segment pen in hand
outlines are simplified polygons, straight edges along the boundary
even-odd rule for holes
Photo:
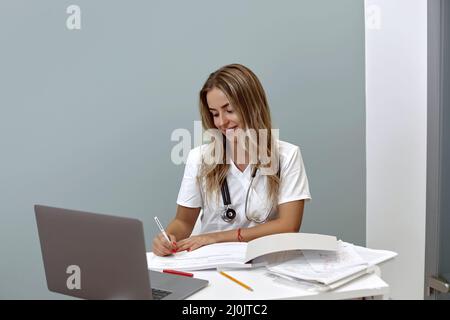
[[[172,247],[173,245],[173,244],[169,238],[162,225],[157,217],[155,216],[154,218],[157,225],[161,232],[165,238],[169,243]]]

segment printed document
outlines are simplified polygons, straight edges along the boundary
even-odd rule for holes
[[[310,251],[306,250],[293,252],[287,252],[279,255],[271,261],[267,268],[271,273],[278,276],[284,280],[289,279],[294,283],[296,282],[300,283],[309,282],[317,287],[327,290],[336,288],[360,276],[373,271],[375,265],[390,259],[398,255],[394,252],[385,250],[375,250],[357,246],[346,242],[338,241],[338,250],[334,252],[318,251],[314,250]]]

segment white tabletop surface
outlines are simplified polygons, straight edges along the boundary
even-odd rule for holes
[[[264,267],[260,268],[245,270],[224,270],[226,273],[251,287],[253,291],[248,290],[225,277],[215,270],[194,271],[194,277],[209,280],[209,285],[205,288],[189,297],[190,300],[261,300],[284,299],[348,299],[373,296],[387,296],[389,292],[389,286],[375,273],[368,274],[361,277],[332,291],[322,292],[311,291],[304,287],[274,280],[274,279],[267,275],[268,271]]]

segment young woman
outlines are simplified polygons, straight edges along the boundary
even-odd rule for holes
[[[177,201],[177,213],[166,229],[170,242],[160,233],[153,239],[153,251],[156,255],[163,256],[185,250],[191,251],[205,245],[220,242],[247,241],[271,234],[300,231],[305,199],[311,199],[307,177],[299,147],[276,139],[272,133],[272,126],[269,108],[263,87],[254,73],[243,65],[231,64],[221,68],[210,75],[200,92],[200,112],[204,130],[216,130],[221,141],[217,141],[192,149],[187,158],[186,166]],[[190,235],[201,211],[201,232],[197,235]],[[257,135],[247,135],[247,139],[240,139],[242,132],[247,133],[251,131]]]

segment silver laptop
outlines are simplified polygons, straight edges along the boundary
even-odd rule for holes
[[[143,226],[141,221],[135,219],[36,205],[35,212],[48,289],[55,292],[86,299],[183,299],[208,285],[208,281],[194,278],[152,271],[148,271],[147,265]]]

